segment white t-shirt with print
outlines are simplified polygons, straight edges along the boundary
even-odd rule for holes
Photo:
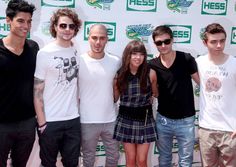
[[[198,65],[198,69],[200,77],[200,107],[199,122],[199,126],[205,128],[215,130],[227,131],[231,132],[236,130],[236,58],[232,56],[229,56],[225,63],[221,65],[216,65],[209,61],[208,55],[204,55],[206,56],[201,56],[196,60]]]
[[[65,48],[58,45],[53,42],[41,49],[38,53],[35,73],[35,77],[45,81],[45,87],[43,92],[44,108],[47,122],[67,120],[73,119],[79,116],[78,108],[77,89],[77,82],[79,65],[78,60],[79,62],[76,49],[72,47]]]

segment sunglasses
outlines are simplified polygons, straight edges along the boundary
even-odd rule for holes
[[[165,45],[169,45],[171,43],[171,39],[166,39],[162,41],[156,41],[154,42],[156,46],[161,46],[164,42]]]
[[[68,26],[70,30],[75,30],[76,27],[75,24],[68,24],[63,23],[59,24],[59,27],[62,29],[67,29]]]

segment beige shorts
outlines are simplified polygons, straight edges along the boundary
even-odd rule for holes
[[[232,139],[231,136],[231,132],[212,130],[203,128],[199,128],[199,140],[201,155],[203,166],[204,167],[236,167],[236,137]]]

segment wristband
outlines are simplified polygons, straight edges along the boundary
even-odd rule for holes
[[[40,128],[44,127],[47,123],[46,121],[44,124],[38,126],[38,128]]]

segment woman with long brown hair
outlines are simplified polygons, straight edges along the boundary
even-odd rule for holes
[[[122,61],[122,65],[116,76],[114,83],[114,97],[116,102],[120,97],[119,115],[118,113],[117,121],[114,134],[114,138],[119,141],[123,142],[124,147],[125,151],[126,161],[126,166],[129,167],[147,167],[147,162],[148,150],[151,142],[157,141],[157,134],[155,125],[155,121],[153,117],[152,106],[153,97],[157,97],[157,79],[155,71],[148,68],[147,61],[147,53],[144,44],[140,41],[135,40],[128,43],[123,53]]]

